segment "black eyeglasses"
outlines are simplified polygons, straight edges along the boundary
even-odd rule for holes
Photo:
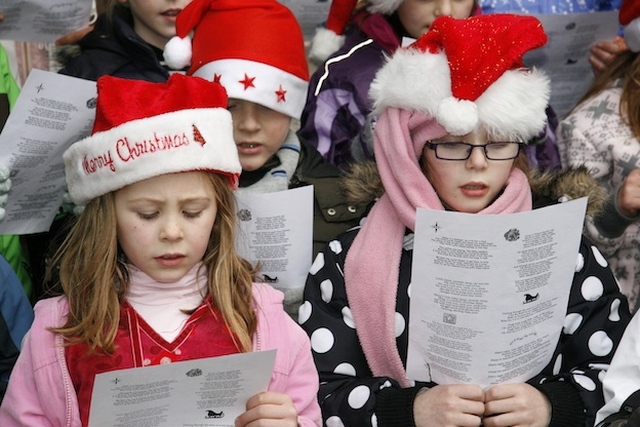
[[[487,159],[492,160],[509,160],[517,157],[522,147],[523,143],[519,142],[511,142],[491,141],[485,144],[479,145],[475,145],[464,142],[435,142],[427,141],[425,146],[435,151],[436,158],[446,160],[466,160],[470,157],[471,153],[474,148],[482,148]]]

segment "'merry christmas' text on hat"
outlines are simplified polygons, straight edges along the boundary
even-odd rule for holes
[[[227,109],[227,98],[224,88],[218,84],[199,78],[173,73],[165,84],[103,76],[97,82],[98,95],[95,120],[91,136],[75,143],[64,153],[65,171],[70,195],[75,204],[85,204],[94,198],[142,180],[165,174],[199,170],[219,173],[227,176],[232,188],[236,189],[241,168],[233,135],[231,115]]]
[[[535,69],[528,70],[523,67],[522,55],[528,51],[540,47],[546,43],[547,38],[540,22],[533,16],[501,15],[477,16],[461,20],[445,17],[436,19],[428,32],[410,46],[398,50],[379,71],[370,88],[370,96],[374,102],[374,111],[378,114],[387,107],[393,107],[428,113],[450,134],[463,135],[471,132],[481,124],[492,134],[507,137],[525,142],[542,130],[546,120],[546,108],[549,100],[550,84],[545,74]]]
[[[627,45],[632,52],[640,52],[640,1],[636,0],[623,0],[620,8],[619,17],[619,21],[624,27],[624,38]]]
[[[358,0],[332,0],[327,18],[324,27],[317,28],[311,43],[309,54],[310,59],[316,62],[322,62],[343,45],[345,39],[344,32],[358,2]],[[404,0],[368,0],[366,3],[367,10],[372,13],[380,13],[386,15],[392,15]]]
[[[164,53],[167,64],[173,68],[179,69],[191,64],[187,73],[221,83],[226,89],[229,97],[254,102],[294,118],[299,118],[305,103],[309,77],[308,67],[305,54],[303,34],[295,17],[290,10],[275,0],[194,0],[178,14],[176,22],[176,36],[167,43]],[[187,35],[195,28],[193,40]]]

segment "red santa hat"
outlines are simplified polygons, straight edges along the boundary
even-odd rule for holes
[[[623,0],[619,12],[619,21],[624,27],[624,38],[627,45],[632,52],[640,52],[640,1],[636,0]]]
[[[448,17],[437,17],[428,32],[410,46],[398,49],[377,74],[370,88],[370,96],[374,102],[374,112],[378,114],[387,107],[426,112],[452,135],[464,135],[483,125],[490,133],[526,142],[544,127],[550,91],[550,81],[542,71],[524,69],[522,54],[545,44],[547,39],[541,24],[535,17],[506,14],[490,14],[460,20]]]
[[[324,61],[344,44],[344,32],[359,0],[333,0],[324,26],[317,28],[311,43],[309,54],[309,58],[316,63],[320,63]],[[367,0],[366,7],[369,12],[390,15],[397,10],[400,5],[404,0]]]
[[[169,67],[179,69],[191,64],[187,74],[201,77],[222,84],[226,89],[229,97],[254,102],[295,118],[299,118],[305,104],[309,77],[308,65],[306,60],[303,35],[298,22],[290,10],[275,0],[194,0],[177,16],[176,27],[177,35],[168,42],[163,53]],[[195,29],[192,40],[188,34]]]
[[[177,73],[170,76],[166,83],[155,83],[104,76],[97,81],[97,97],[96,116],[91,136],[75,143],[63,154],[67,184],[71,198],[77,205],[82,205],[99,196],[142,180],[165,174],[198,170],[214,172],[227,176],[233,189],[237,188],[241,167],[234,139],[231,115],[227,109],[227,98],[224,88],[218,84],[199,78],[185,76]]]

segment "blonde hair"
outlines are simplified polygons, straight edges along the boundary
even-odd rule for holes
[[[47,272],[48,279],[57,274],[59,283],[69,302],[69,313],[65,325],[51,330],[62,335],[69,344],[85,343],[92,350],[100,350],[110,353],[114,351],[114,344],[119,322],[120,304],[129,284],[125,257],[117,242],[114,193],[108,193],[93,200],[89,203],[54,256]],[[241,351],[248,352],[252,350],[252,339],[257,327],[257,319],[253,308],[252,285],[256,272],[249,262],[240,257],[235,250],[235,199],[226,177],[209,172],[207,183],[213,187],[216,197],[217,213],[206,252],[202,260],[202,267],[207,268],[207,292],[215,306],[219,309],[224,323],[231,332]]]

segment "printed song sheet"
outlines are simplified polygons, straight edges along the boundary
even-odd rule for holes
[[[562,329],[578,252],[586,206],[585,198],[527,212],[507,215],[481,215],[419,209],[417,215],[412,276],[407,370],[408,378],[415,380],[433,381],[439,384],[472,383],[486,387],[497,384],[523,382],[540,372],[550,361]]]
[[[91,402],[89,426],[136,427],[233,427],[235,419],[245,411],[245,405],[248,399],[259,392],[267,390],[274,364],[276,350],[248,353],[164,364],[146,367],[107,372],[96,376]]]
[[[33,42],[51,43],[63,35],[88,25],[91,11],[91,0],[0,0],[0,10],[5,15],[5,19],[0,25],[0,39]]]
[[[529,67],[533,65],[542,69],[547,73],[551,80],[551,96],[550,103],[559,117],[563,116],[572,108],[585,92],[593,80],[593,72],[588,59],[590,47],[599,40],[612,40],[617,34],[619,30],[618,11],[606,11],[604,12],[582,13],[561,15],[551,14],[535,15],[541,22],[548,37],[547,45],[528,53],[524,57],[524,64]]]
[[[89,135],[94,121],[96,100],[96,82],[89,81],[45,71],[33,69],[23,87],[14,107],[0,135],[0,164],[10,168],[12,184],[6,207],[6,217],[0,224],[0,234],[28,234],[47,231],[62,203],[65,184],[63,153],[73,143]]]
[[[260,262],[262,275],[266,282],[278,289],[298,288],[304,284],[312,262],[313,228],[313,186],[306,186],[279,192],[259,194],[240,193],[236,195],[238,208],[237,218],[238,234],[236,245],[239,253],[253,264]]]

